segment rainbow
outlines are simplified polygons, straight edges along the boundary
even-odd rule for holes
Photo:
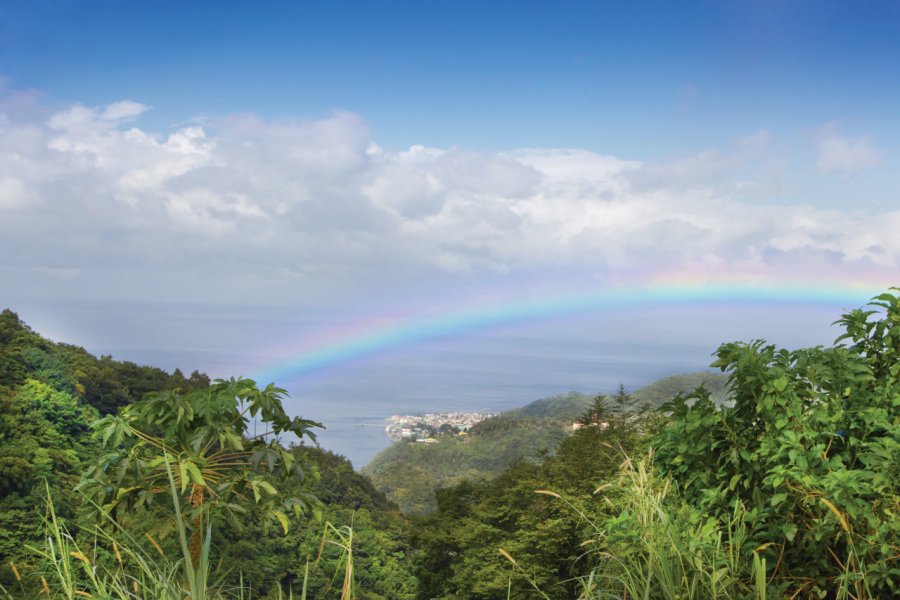
[[[609,288],[602,291],[550,297],[535,298],[437,314],[377,320],[349,329],[305,347],[288,358],[257,370],[251,377],[260,382],[279,381],[363,357],[431,340],[461,335],[504,325],[612,309],[719,303],[743,304],[822,305],[844,309],[860,307],[876,295],[888,289],[889,285],[868,283],[814,284],[790,283],[770,284],[738,282],[719,283],[693,282],[663,282],[645,285]]]

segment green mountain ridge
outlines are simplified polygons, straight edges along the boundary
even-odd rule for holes
[[[409,514],[427,514],[437,506],[435,490],[465,481],[476,482],[493,478],[520,461],[535,462],[551,454],[568,435],[568,427],[591,406],[595,396],[572,391],[534,401],[520,408],[509,410],[473,425],[467,436],[440,435],[435,443],[425,444],[409,441],[396,442],[378,454],[361,471],[373,480],[376,488]],[[727,377],[723,374],[703,371],[665,377],[630,394],[638,406],[657,407],[680,393],[691,391],[702,385],[709,391],[714,402],[721,403],[725,401]]]
[[[675,395],[693,390],[703,385],[709,391],[714,402],[721,405],[726,399],[726,375],[711,371],[700,371],[691,373],[670,375],[630,393],[639,407],[644,405],[654,408],[672,399]],[[505,411],[500,415],[515,418],[544,418],[566,420],[574,420],[586,411],[593,400],[594,396],[574,391],[536,400],[520,408]]]

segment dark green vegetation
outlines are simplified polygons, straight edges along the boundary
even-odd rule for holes
[[[663,407],[672,417],[654,440],[659,470],[678,484],[682,499],[714,518],[725,519],[740,505],[746,508],[743,519],[768,560],[780,565],[779,576],[822,593],[841,581],[857,590],[878,590],[882,593],[893,587],[900,572],[897,565],[900,524],[898,499],[898,410],[900,406],[900,298],[885,293],[873,304],[888,314],[882,319],[871,319],[879,312],[855,310],[841,318],[843,346],[789,351],[760,342],[722,344],[714,365],[731,374],[732,407],[717,409],[704,391],[677,397]],[[865,564],[866,580],[859,580],[857,570]]]
[[[0,315],[0,585],[13,592],[41,590],[40,576],[54,580],[29,546],[40,548],[46,531],[44,519],[48,488],[59,520],[81,543],[96,541],[96,534],[88,534],[98,524],[124,547],[131,538],[152,559],[157,545],[170,557],[178,557],[177,526],[168,479],[171,472],[192,560],[198,564],[206,531],[217,541],[210,552],[223,586],[249,582],[254,596],[272,593],[302,575],[310,559],[307,588],[312,597],[325,597],[336,590],[332,580],[342,554],[329,542],[316,565],[326,522],[338,529],[353,525],[354,566],[359,598],[412,598],[415,582],[404,562],[408,523],[385,498],[343,458],[309,446],[285,447],[277,443],[277,435],[289,432],[303,438],[312,434],[315,423],[286,415],[281,407],[282,391],[270,386],[261,389],[248,379],[214,383],[196,371],[190,378],[105,357],[98,359],[78,347],[50,342],[31,330],[8,309]],[[96,558],[101,563],[114,560],[109,543]],[[17,582],[13,564],[25,583]]]
[[[693,391],[665,381],[630,396],[623,388],[609,397],[558,396],[478,425],[476,436],[492,440],[480,455],[453,454],[459,442],[399,448],[436,448],[458,461],[442,472],[452,484],[437,490],[435,511],[409,520],[344,459],[308,446],[281,446],[275,436],[278,431],[307,436],[312,422],[288,418],[281,409],[281,390],[242,379],[210,384],[201,376],[183,377],[91,357],[81,349],[43,341],[7,311],[0,322],[0,402],[3,406],[0,451],[3,569],[0,593],[10,597],[181,598],[269,597],[442,599],[563,598],[731,599],[798,598],[870,599],[898,597],[900,545],[900,289],[840,318],[844,333],[833,347],[789,351],[759,342],[722,344],[713,366],[727,374],[727,399],[722,381],[705,375]],[[107,386],[121,391],[117,414],[98,420],[102,407],[88,401],[88,379],[92,370],[123,374],[123,382],[104,374]],[[436,467],[415,456],[403,483],[410,490]],[[489,476],[491,450],[510,462]],[[254,436],[247,416],[271,425]],[[160,377],[158,391],[144,389],[136,382]],[[551,429],[557,437],[526,445]],[[574,422],[581,427],[567,435],[561,425]]]
[[[56,503],[64,516],[73,515],[80,502],[80,495],[74,491],[88,463],[99,451],[99,444],[91,438],[90,424],[101,415],[131,404],[148,392],[178,388],[186,390],[203,389],[210,383],[207,377],[195,372],[187,379],[178,371],[171,375],[159,369],[115,361],[106,356],[97,359],[80,347],[50,342],[29,329],[12,311],[4,310],[0,315],[0,557],[6,559],[22,554],[24,542],[39,540],[39,520],[36,508],[43,504],[44,495],[43,480],[47,480]]]
[[[499,416],[476,423],[467,436],[449,435],[438,436],[435,444],[425,444],[408,441],[397,442],[377,455],[362,471],[372,479],[377,488],[409,514],[427,514],[437,507],[435,491],[464,481],[473,482],[491,479],[519,462],[536,463],[555,452],[560,443],[570,434],[573,422],[591,406],[593,398],[575,391],[531,402],[524,407],[503,412]],[[714,400],[721,402],[725,397],[726,376],[717,373],[700,372],[670,376],[628,395],[623,388],[609,397],[611,414],[656,408],[676,395],[705,386]],[[629,407],[616,406],[616,398],[630,397]]]
[[[502,598],[511,584],[514,598],[532,597],[531,579],[551,598],[576,598],[581,586],[577,578],[592,562],[579,558],[584,554],[585,522],[577,513],[596,503],[591,496],[599,480],[615,476],[624,453],[640,451],[641,437],[636,421],[630,420],[623,426],[615,422],[606,427],[586,426],[564,439],[555,454],[538,463],[519,462],[492,480],[474,484],[466,482],[437,492],[438,509],[421,521],[415,541],[421,552],[417,566],[424,598]],[[524,566],[527,577],[517,576],[509,569],[510,564],[498,553],[501,547]],[[608,422],[608,406],[583,414],[584,421]],[[560,494],[573,499],[579,506],[571,507],[558,500]],[[537,493],[540,489],[551,493]]]
[[[520,463],[488,483],[462,484],[438,492],[438,509],[423,521],[415,543],[422,549],[418,573],[426,598],[502,598],[511,587],[513,597],[766,598],[896,598],[900,579],[898,468],[900,418],[900,297],[892,293],[877,298],[871,311],[852,311],[840,320],[846,331],[835,347],[787,351],[760,342],[723,344],[713,365],[729,374],[730,396],[726,404],[715,403],[706,388],[675,396],[655,414],[617,420],[613,403],[598,401],[578,420],[588,425],[563,442],[556,454],[537,465]]]
[[[253,595],[277,594],[279,587],[291,585],[299,591],[307,560],[311,562],[307,586],[311,598],[337,597],[341,583],[332,583],[336,572],[342,567],[340,549],[327,543],[322,558],[316,566],[326,522],[341,527],[351,527],[354,577],[357,592],[354,597],[362,599],[411,599],[416,597],[417,583],[411,572],[409,561],[411,552],[409,521],[382,494],[376,491],[368,479],[354,471],[348,460],[317,448],[298,446],[291,449],[298,462],[304,463],[313,475],[304,481],[296,480],[290,485],[282,485],[281,491],[288,495],[309,494],[318,499],[321,507],[321,518],[293,524],[285,535],[280,525],[274,525],[257,512],[251,512],[240,526],[223,529],[217,543],[227,550],[224,561],[232,570],[231,582],[236,585],[238,573],[253,589]]]

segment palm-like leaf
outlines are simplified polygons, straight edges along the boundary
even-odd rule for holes
[[[282,401],[287,392],[270,384],[261,390],[252,379],[218,380],[206,390],[185,394],[176,390],[151,394],[113,416],[108,416],[95,424],[95,434],[109,451],[86,474],[80,486],[103,510],[120,516],[140,508],[150,509],[167,505],[165,494],[173,480],[181,501],[181,512],[197,535],[210,513],[230,516],[243,511],[242,506],[249,504],[263,511],[287,530],[287,514],[298,516],[317,505],[312,496],[286,498],[278,491],[277,482],[288,477],[304,477],[302,467],[279,441],[279,436],[286,434],[315,441],[311,429],[321,424],[286,414]],[[251,424],[262,429],[262,433],[251,435]]]

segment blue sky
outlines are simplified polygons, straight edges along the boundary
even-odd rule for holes
[[[338,108],[364,115],[379,143],[394,150],[412,145],[498,149],[528,146],[584,148],[648,160],[723,143],[750,131],[775,128],[795,133],[838,119],[852,129],[897,132],[894,116],[900,73],[897,30],[900,13],[897,2],[699,2],[695,3],[511,2],[316,2],[262,3],[250,9],[242,2],[61,2],[3,3],[0,70],[17,87],[34,88],[61,100],[97,105],[119,98],[135,99],[154,108],[144,119],[161,130],[203,115],[253,112],[269,118],[291,116],[321,117]]]
[[[0,307],[11,307],[39,331],[100,353],[227,376],[294,357],[371,326],[536,301],[662,284],[783,286],[866,294],[900,283],[900,118],[900,2],[337,2],[229,3],[40,1],[0,2]],[[351,361],[285,385],[313,395],[321,421],[347,424],[355,409],[345,401],[377,388],[370,414],[392,413],[392,397],[481,407],[487,390],[504,406],[572,386],[588,392],[706,365],[717,340],[774,335],[785,345],[831,342],[829,324],[845,306],[727,303],[708,303],[544,319],[418,344]],[[552,347],[553,361],[530,348]]]

